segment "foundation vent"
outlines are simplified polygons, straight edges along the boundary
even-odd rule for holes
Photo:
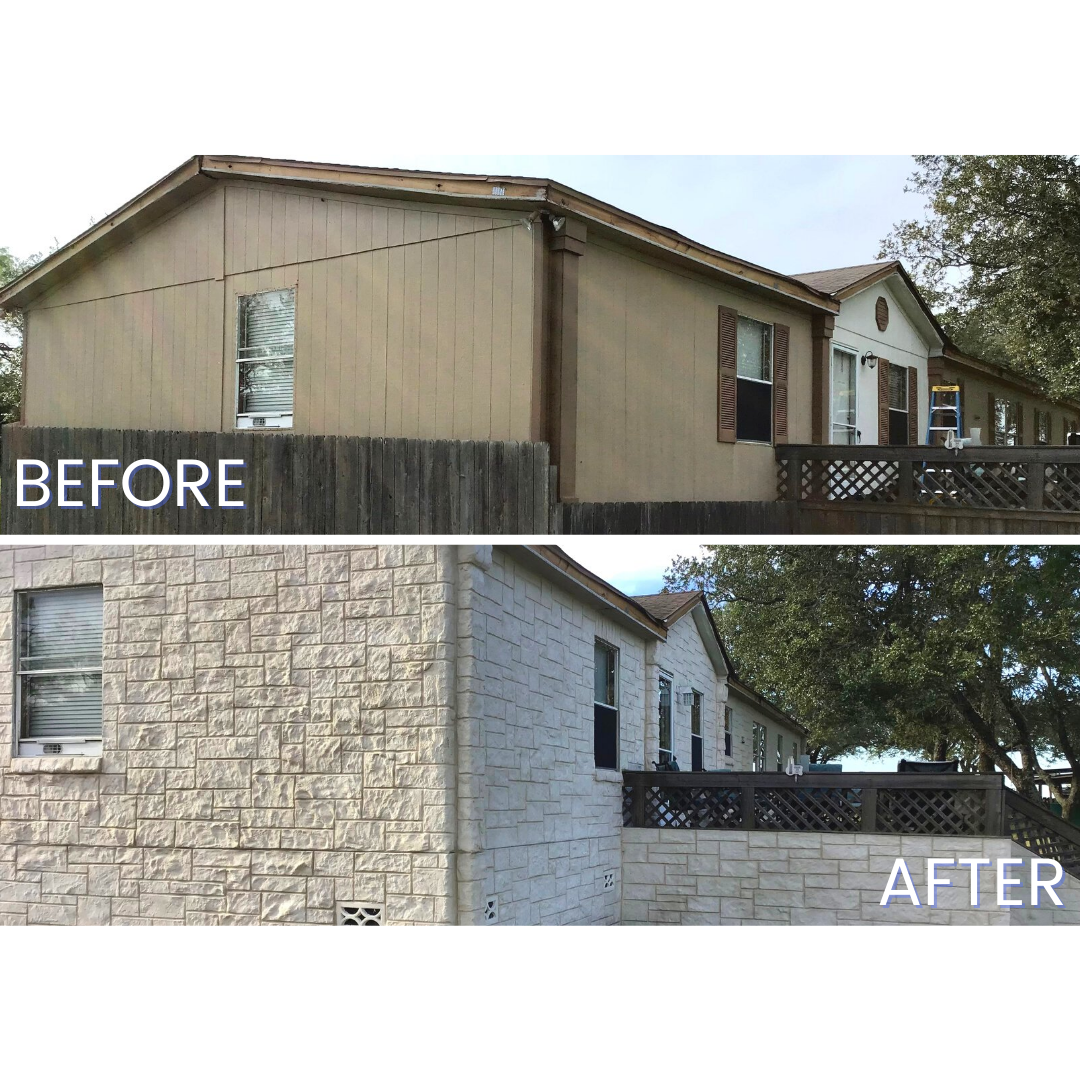
[[[483,913],[483,921],[486,923],[497,923],[499,916],[499,904],[497,896],[490,896],[485,901]]]
[[[382,905],[361,904],[353,903],[343,903],[338,905],[338,925],[351,926],[383,926],[384,910]]]

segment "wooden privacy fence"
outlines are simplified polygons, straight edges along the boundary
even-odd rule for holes
[[[1062,446],[1015,447],[991,446],[952,451],[941,447],[911,446],[831,446],[789,445],[776,448],[779,500],[800,503],[857,503],[970,511],[1080,512],[1080,447]]]
[[[1003,777],[999,774],[813,773],[797,778],[782,773],[625,771],[623,795],[624,825],[632,827],[894,833],[928,835],[1003,835]]]
[[[800,507],[792,503],[762,501],[698,502],[658,502],[558,503],[554,531],[570,534],[604,534],[680,535],[793,533],[799,531]]]
[[[259,432],[191,432],[54,428],[13,425],[4,427],[0,444],[0,531],[6,534],[339,534],[547,534],[552,516],[555,481],[547,443],[374,438]],[[84,508],[60,508],[54,491],[51,505],[36,510],[16,506],[15,461],[32,457],[50,464],[54,489],[58,459],[117,459],[125,466],[140,459],[156,460],[174,473],[177,458],[199,459],[213,470],[213,481],[205,491],[210,507],[176,505],[175,498],[152,510],[133,505],[117,487],[103,490],[100,510],[90,507],[89,467],[71,474],[83,480],[82,489],[70,489],[67,496],[84,500]],[[246,463],[230,475],[244,480],[244,509],[221,509],[216,504],[217,461],[232,458]],[[152,498],[161,487],[161,477],[147,468],[132,478],[132,491],[140,498]],[[119,483],[121,469],[113,469],[109,475]]]

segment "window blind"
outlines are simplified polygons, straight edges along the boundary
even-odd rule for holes
[[[284,289],[238,297],[237,348],[238,371],[237,410],[238,415],[259,414],[292,414],[294,403],[295,290]]]
[[[19,605],[19,645],[18,666],[23,739],[100,738],[102,729],[102,593],[99,587],[21,593]]]

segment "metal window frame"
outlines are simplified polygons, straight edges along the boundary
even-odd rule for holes
[[[674,675],[664,669],[659,669],[657,683],[658,699],[657,697],[658,750],[660,754],[667,753],[671,758],[675,757],[674,749],[675,739],[675,718],[674,695],[675,680]],[[661,735],[660,714],[661,702],[660,685],[666,681],[668,685],[669,700],[668,711],[668,720],[670,747],[664,747],[661,743]]]
[[[11,728],[13,757],[40,756],[21,752],[23,747],[41,747],[48,744],[59,744],[62,748],[61,753],[68,755],[92,756],[102,754],[103,736],[72,736],[60,738],[39,738],[24,736],[23,697],[23,680],[28,677],[64,674],[98,674],[103,680],[104,642],[102,649],[102,666],[83,666],[75,668],[22,669],[20,643],[23,621],[22,601],[24,597],[46,593],[81,592],[96,591],[103,596],[103,587],[100,583],[83,585],[34,588],[14,590],[12,594],[12,641],[13,711]],[[87,747],[81,751],[68,750],[67,747]],[[104,705],[102,711],[102,728],[104,723]]]
[[[234,426],[242,419],[278,419],[290,417],[289,427],[295,427],[295,379],[296,299],[297,287],[293,285],[276,288],[264,289],[249,293],[236,293],[235,301],[234,351],[235,355],[234,370]],[[292,292],[294,297],[293,347],[289,355],[262,358],[252,357],[240,357],[239,335],[241,326],[241,302],[246,298],[281,292]],[[239,382],[240,364],[293,362],[294,367],[293,408],[289,410],[244,412],[239,411]]]
[[[593,707],[599,706],[610,710],[614,713],[615,725],[615,769],[619,770],[621,759],[621,723],[619,702],[620,698],[620,680],[621,668],[619,647],[597,634],[594,638],[594,668],[592,685],[593,689]],[[613,659],[613,670],[612,693],[614,704],[596,700],[595,691],[595,645],[599,645],[611,652]]]

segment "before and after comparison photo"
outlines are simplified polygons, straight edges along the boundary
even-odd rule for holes
[[[57,992],[79,962],[119,949],[136,999],[152,992],[139,964],[177,964],[184,999],[208,976],[275,1003],[275,990],[250,964],[326,965],[323,990],[370,996],[408,995],[408,971],[457,1017],[452,970],[475,1008],[510,1009],[535,1040],[539,1003],[627,1018],[624,980],[655,1001],[680,964],[694,1015],[740,1025],[749,995],[792,991],[806,965],[873,985],[881,957],[912,956],[905,979],[963,978],[959,954],[981,953],[980,980],[1001,978],[999,931],[1022,966],[1068,967],[1080,915],[1080,164],[1076,153],[905,154],[924,145],[992,150],[995,140],[899,134],[890,152],[709,143],[705,153],[483,153],[514,138],[391,139],[315,110],[305,127],[293,102],[225,92],[214,115],[200,76],[184,115],[170,90],[159,126],[132,97],[139,133],[124,141],[79,129],[65,146],[42,129],[0,177],[0,939],[0,988],[13,994],[27,969]],[[255,61],[263,30],[230,13],[212,54]],[[909,108],[879,82],[860,126]],[[520,100],[536,137],[556,117]],[[298,48],[293,77],[317,74],[319,58]],[[384,928],[362,942],[328,936],[341,927]],[[80,93],[70,76],[43,104]],[[513,1072],[551,1074],[523,1058]]]

